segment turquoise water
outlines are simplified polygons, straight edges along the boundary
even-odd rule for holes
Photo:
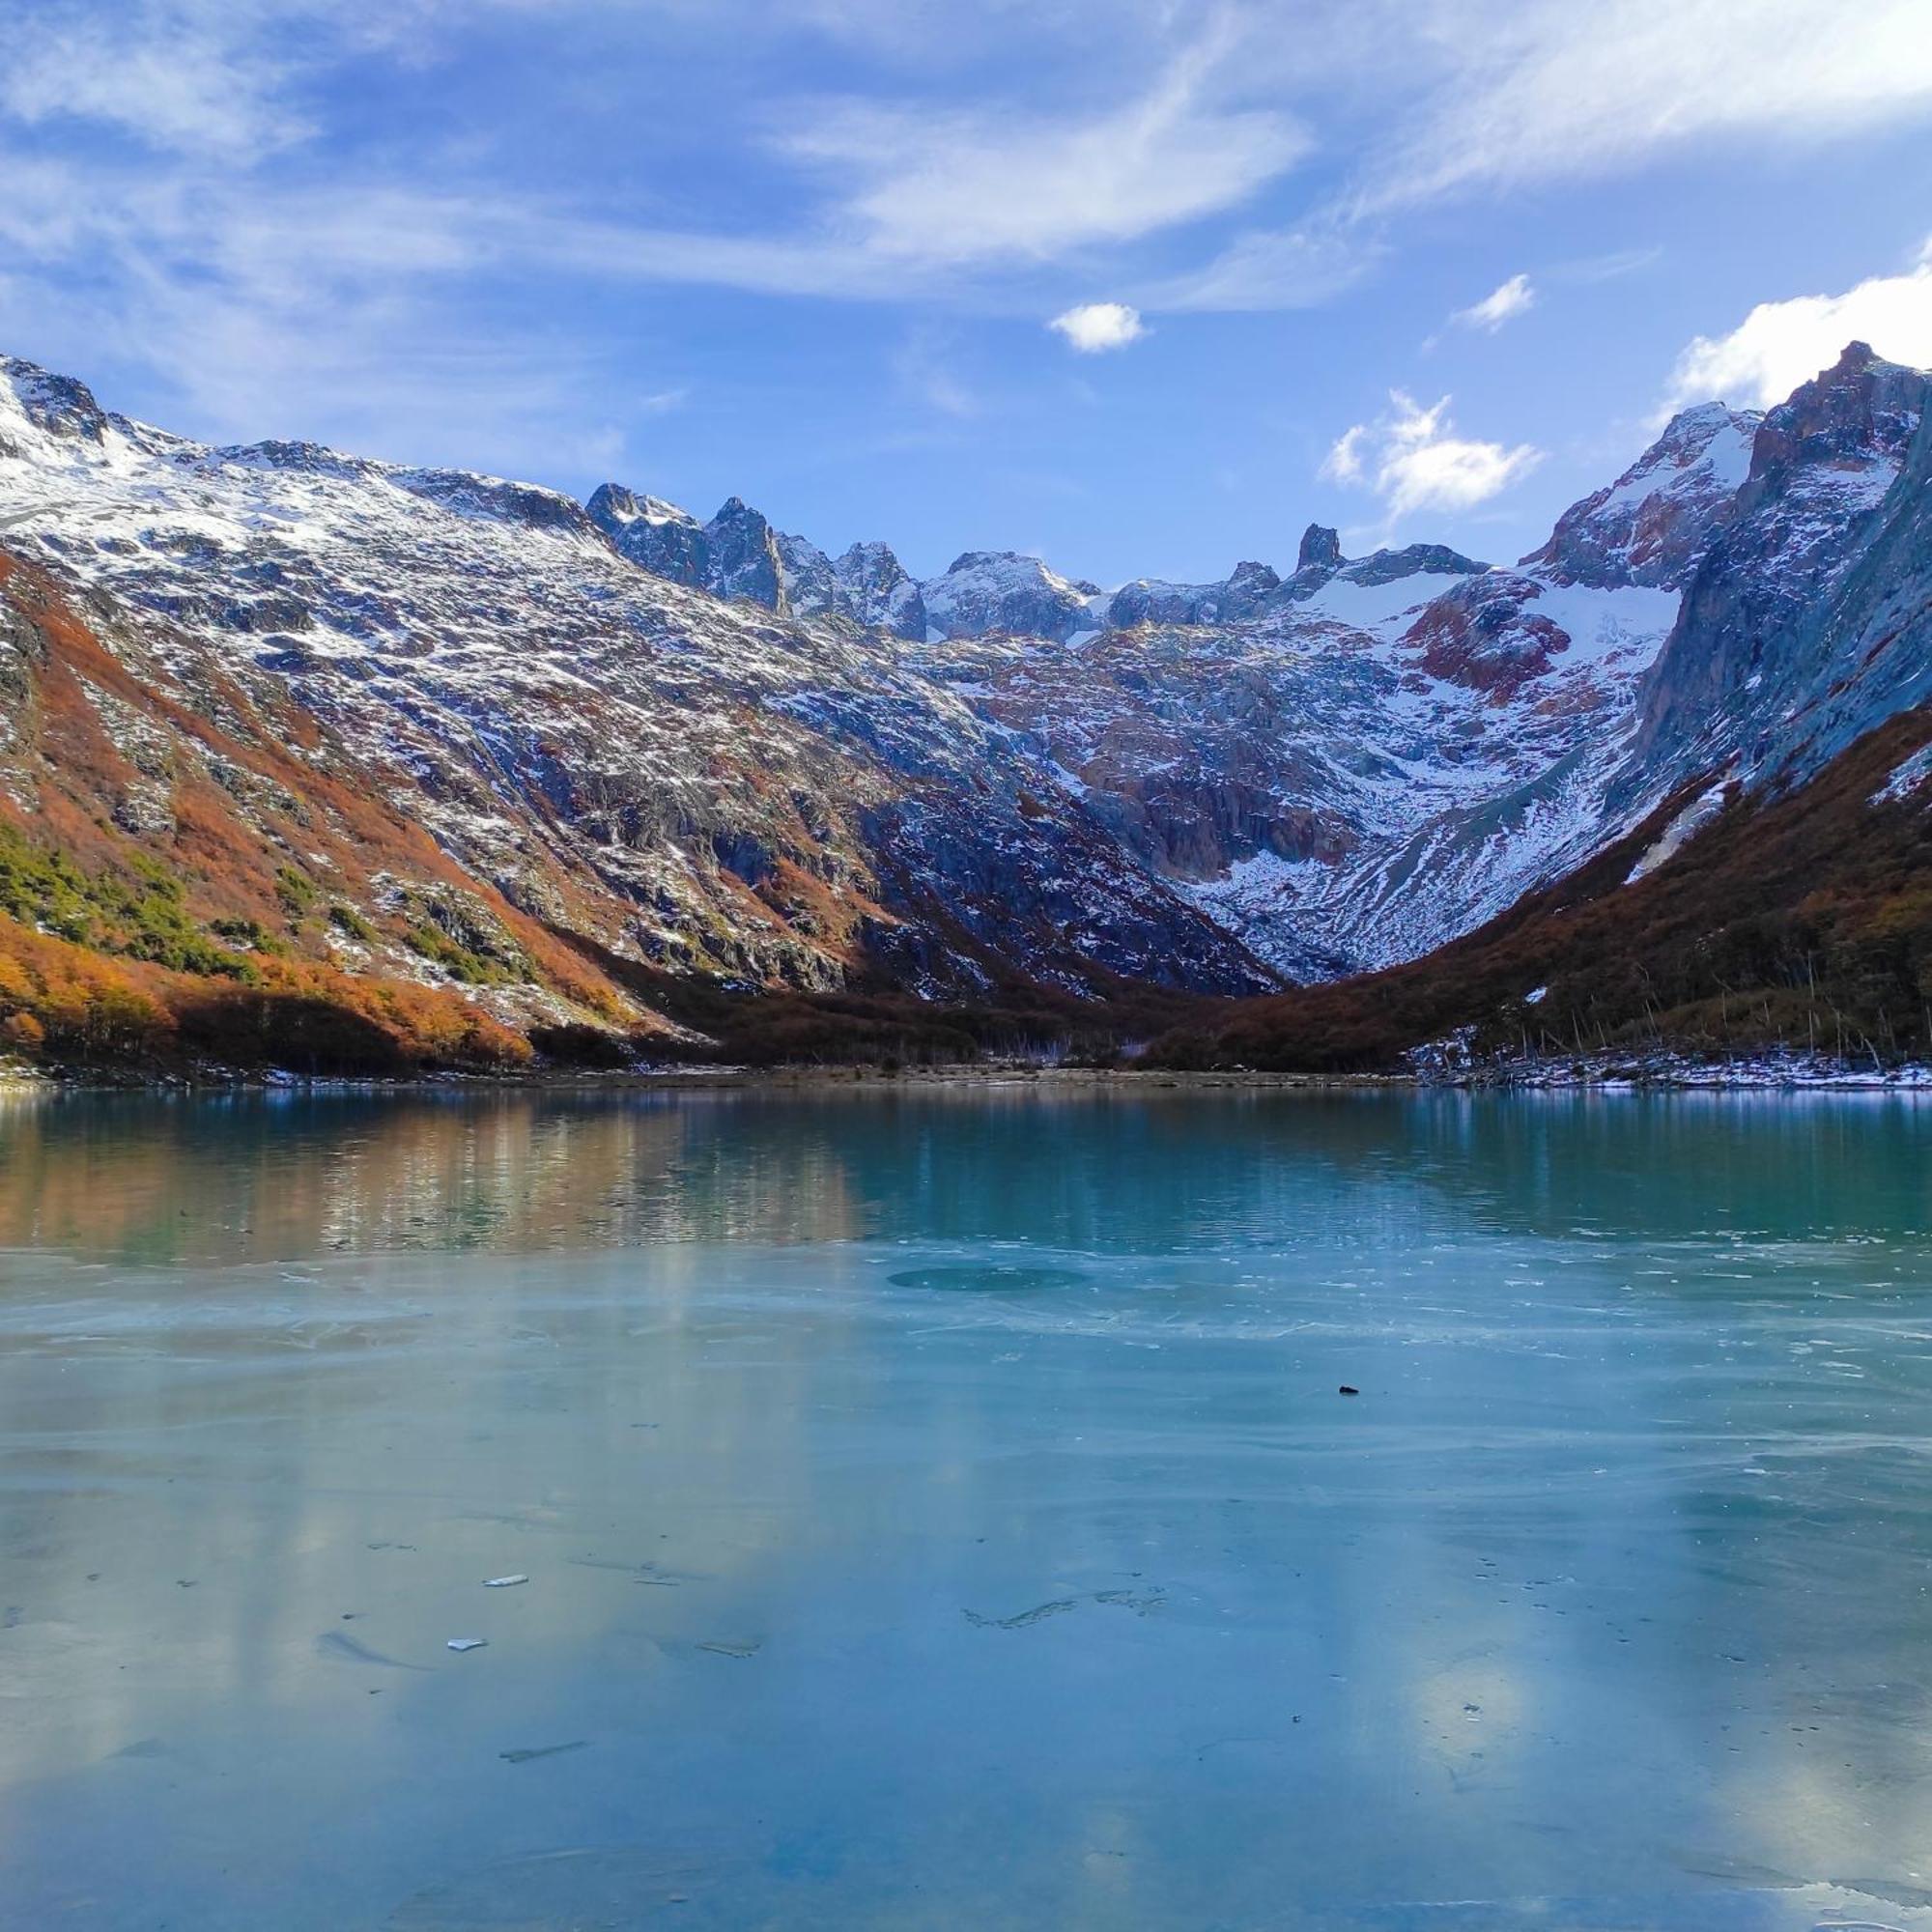
[[[1846,1098],[1047,1094],[1020,1085],[823,1094],[18,1102],[0,1121],[0,1925],[133,1928],[927,1927],[1755,1928],[1932,1924],[1932,1106]]]

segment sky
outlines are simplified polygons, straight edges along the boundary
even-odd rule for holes
[[[215,442],[307,437],[365,455],[474,468],[584,493],[611,478],[708,513],[734,493],[831,551],[877,536],[926,576],[968,549],[1018,549],[1108,586],[1139,575],[1208,582],[1250,556],[1290,568],[1306,523],[1337,525],[1349,553],[1422,539],[1506,560],[1537,545],[1561,507],[1613,477],[1674,407],[1710,398],[1763,407],[1861,336],[1894,358],[1932,365],[1932,29],[1924,0],[12,0],[0,91],[0,349],[86,379],[109,407]]]

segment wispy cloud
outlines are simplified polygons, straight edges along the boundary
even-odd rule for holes
[[[299,99],[303,82],[354,53],[412,46],[434,21],[439,0],[28,0],[8,24],[7,61],[0,71],[0,116],[29,127],[77,123],[108,128],[155,151],[238,162],[251,160],[314,137],[323,124]],[[474,0],[479,11],[522,4],[525,0]]]
[[[1537,298],[1527,274],[1520,273],[1512,276],[1480,301],[1454,313],[1451,320],[1464,327],[1493,334],[1510,321],[1535,305]]]
[[[1330,481],[1375,490],[1392,519],[1422,510],[1459,513],[1482,504],[1529,473],[1542,461],[1542,452],[1529,444],[1509,445],[1459,436],[1449,415],[1449,395],[1426,409],[1402,390],[1393,390],[1388,411],[1373,422],[1352,424],[1332,444],[1319,473]]]
[[[1076,351],[1086,355],[1123,349],[1146,333],[1139,310],[1121,302],[1092,302],[1071,307],[1052,319],[1047,327],[1060,334]]]
[[[1928,240],[1913,268],[1899,274],[1869,278],[1842,294],[1804,296],[1756,305],[1735,328],[1720,337],[1695,337],[1682,353],[1668,380],[1665,410],[1714,398],[1746,407],[1767,407],[1783,400],[1793,389],[1834,362],[1848,341],[1864,340],[1882,356],[1917,366],[1932,368],[1932,240]]]
[[[250,156],[306,135],[311,125],[282,99],[289,66],[258,41],[256,10],[239,5],[232,14],[193,4],[132,5],[119,14],[76,3],[43,9],[9,26],[8,59],[0,72],[0,112],[27,127],[73,121],[107,125],[155,148],[233,157]]]
[[[841,104],[783,143],[788,152],[827,171],[844,188],[830,229],[853,236],[866,250],[898,261],[952,264],[1053,259],[1080,245],[1131,240],[1236,206],[1303,156],[1310,140],[1297,122],[1275,110],[1229,108],[1215,99],[1215,80],[1230,48],[1227,34],[1215,31],[1171,60],[1156,84],[1126,102],[1092,116],[1021,115],[1007,107],[950,113],[864,102]]]
[[[1386,245],[1367,230],[1322,221],[1278,231],[1255,231],[1238,235],[1202,266],[1151,284],[1140,298],[1149,308],[1184,312],[1264,312],[1318,307],[1365,279],[1387,253]]]
[[[1690,142],[1742,137],[1790,144],[1884,125],[1932,107],[1932,43],[1922,0],[1861,0],[1854,18],[1833,0],[1605,0],[1585,9],[1566,0],[1521,0],[1504,7],[1488,0],[1454,0],[1434,13],[1434,45],[1453,50],[1406,133],[1364,176],[1357,206],[1382,212],[1486,185],[1506,188],[1617,171]]]
[[[955,344],[952,331],[925,323],[914,327],[893,355],[893,373],[900,391],[921,407],[939,415],[962,422],[981,413],[981,399],[958,369]]]
[[[146,365],[185,399],[185,418],[219,435],[287,428],[295,398],[323,432],[393,445],[442,435],[503,466],[605,431],[607,382],[632,419],[675,405],[669,371],[635,378],[614,325],[582,320],[628,287],[678,286],[898,306],[914,322],[1081,314],[1095,287],[1145,316],[1304,309],[1339,298],[1394,260],[1419,207],[1635,166],[1693,141],[1816,142],[1932,110],[1932,47],[1920,0],[1861,0],[1855,28],[1825,0],[1430,0],[1423,22],[1410,0],[26,0],[9,16],[0,84],[0,323],[13,343],[71,341],[72,357]],[[661,165],[549,166],[485,111],[420,128],[382,92],[482,48],[466,103],[489,99],[519,47],[531,53],[528,95],[556,124],[594,99],[614,157],[690,50],[721,129]],[[1795,361],[1798,324],[1818,306],[1880,301],[1862,289],[1789,304],[1687,352],[1676,382],[1764,391]],[[1470,489],[1523,473],[1525,452],[1454,437],[1444,420],[1383,492]],[[943,415],[979,407],[947,353],[899,386]],[[1365,481],[1379,489],[1395,428],[1363,424]],[[1536,270],[1537,284],[1622,272],[1640,256]],[[1471,327],[1500,327],[1498,305],[1534,293],[1520,276],[1464,313]],[[1923,353],[1845,310],[1830,326],[1908,356]],[[536,324],[526,292],[554,286],[560,298]],[[596,50],[573,65],[568,23]]]

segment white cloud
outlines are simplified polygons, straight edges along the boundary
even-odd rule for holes
[[[255,41],[253,9],[240,6],[231,20],[189,0],[151,0],[116,15],[69,0],[10,26],[8,59],[0,72],[0,113],[28,127],[72,119],[106,125],[154,148],[234,156],[251,155],[300,137],[306,126],[277,101],[286,70]]]
[[[1331,446],[1319,471],[1321,477],[1348,484],[1359,482],[1366,472],[1362,449],[1371,433],[1368,424],[1356,424],[1345,431]]]
[[[1494,333],[1507,322],[1535,306],[1536,295],[1527,274],[1518,273],[1507,280],[1480,301],[1466,308],[1455,312],[1451,319],[1463,326]]]
[[[1446,395],[1426,410],[1402,390],[1390,391],[1390,410],[1374,422],[1352,425],[1335,441],[1321,467],[1321,475],[1337,482],[1374,488],[1392,519],[1424,509],[1450,513],[1467,510],[1485,502],[1530,472],[1542,459],[1542,452],[1529,444],[1509,445],[1459,437],[1448,413],[1451,398]]]
[[[1932,241],[1928,241],[1913,269],[1901,274],[1871,278],[1837,296],[1814,295],[1758,304],[1728,335],[1694,338],[1682,353],[1669,378],[1666,408],[1717,398],[1742,407],[1768,407],[1784,400],[1794,388],[1834,363],[1848,341],[1864,340],[1883,357],[1921,367],[1932,366]]]
[[[58,362],[144,364],[181,394],[190,427],[241,436],[307,424],[331,436],[420,450],[432,432],[494,464],[542,467],[546,411],[594,438],[612,405],[593,393],[638,384],[595,291],[629,284],[678,284],[1039,318],[1099,286],[1145,314],[1306,308],[1360,281],[1388,251],[1393,212],[1430,198],[1633,166],[1674,144],[1724,135],[1780,144],[1895,122],[1932,104],[1932,36],[1921,32],[1925,0],[1858,0],[1856,32],[1822,0],[642,0],[620,10],[583,0],[486,0],[456,8],[444,0],[32,0],[8,17],[0,74],[0,337]],[[1393,471],[1389,426],[1362,425],[1358,482],[1441,500],[1520,473],[1534,454],[1455,437],[1445,421]],[[1801,302],[1688,352],[1681,381],[1762,388]],[[541,120],[613,151],[670,96],[678,109],[647,166],[577,167],[525,137]],[[1300,215],[1252,203],[1310,148],[1302,109],[1336,143],[1323,168],[1354,195]],[[379,61],[436,111],[389,113],[372,140],[360,82]],[[947,352],[907,384],[943,416],[980,407]],[[477,114],[479,49],[497,75],[526,48],[527,101]],[[1840,313],[1827,359],[1855,332],[1910,360],[1914,338]],[[574,55],[566,16],[597,19],[594,60]],[[525,292],[554,287],[556,299],[535,324]],[[627,421],[670,405],[668,394],[621,406]],[[830,73],[848,99],[804,92]]]
[[[1932,42],[1923,0],[1862,0],[1849,13],[1839,0],[1603,0],[1584,8],[1570,0],[1454,0],[1434,9],[1428,45],[1438,52],[1442,70],[1403,139],[1368,173],[1357,207],[1384,210],[1484,185],[1506,187],[1602,174],[1640,163],[1659,151],[1699,140],[1746,137],[1789,145],[1887,125],[1932,109]],[[1406,13],[1400,0],[1385,0],[1376,18],[1392,34]]]
[[[1048,327],[1062,335],[1073,349],[1085,355],[1122,349],[1142,337],[1145,331],[1139,311],[1121,302],[1094,302],[1075,306],[1053,318]]]
[[[785,149],[849,183],[831,226],[858,237],[870,251],[895,261],[960,264],[1017,259],[1047,261],[1084,244],[1130,240],[1234,207],[1293,164],[1310,145],[1300,127],[1276,110],[1228,108],[1213,102],[1213,82],[1228,50],[1227,36],[1216,32],[1169,61],[1155,86],[1121,106],[1086,120],[1062,113],[1025,118],[1004,108],[959,113],[854,104],[839,107],[808,131],[787,136]]]
[[[317,123],[293,100],[303,79],[348,55],[379,47],[400,49],[434,14],[438,0],[49,0],[8,25],[7,59],[0,71],[0,116],[29,127],[76,120],[106,127],[156,151],[246,162],[306,139],[319,131]],[[515,6],[520,0],[491,0],[491,5]]]

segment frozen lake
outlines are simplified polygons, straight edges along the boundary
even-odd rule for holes
[[[195,1100],[78,1098],[0,1107],[0,1925],[226,1932],[626,1927],[1733,1929],[1932,1925],[1932,1100],[1040,1092],[1019,1085],[857,1093]]]

